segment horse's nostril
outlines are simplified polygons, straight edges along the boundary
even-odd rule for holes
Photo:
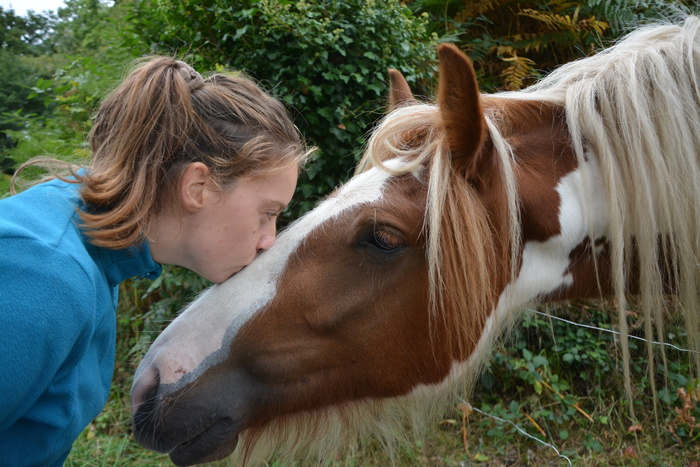
[[[160,382],[160,376],[156,369],[152,374],[143,374],[138,377],[133,386],[131,392],[131,411],[133,416],[140,410],[149,412],[148,406],[153,406],[157,395]]]
[[[159,438],[153,436],[158,393],[160,384],[158,375],[154,378],[149,378],[147,383],[140,378],[134,385],[131,395],[132,425],[134,437],[146,448],[159,452],[168,452],[161,446]]]

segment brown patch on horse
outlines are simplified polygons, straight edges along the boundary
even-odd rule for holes
[[[550,301],[557,301],[575,298],[594,298],[602,296],[611,296],[614,292],[611,275],[611,252],[610,243],[604,239],[598,239],[593,243],[589,237],[582,242],[569,255],[570,261],[568,272],[573,276],[573,284],[556,292],[546,299]],[[668,239],[659,238],[658,250],[660,278],[664,293],[670,296],[679,294],[676,285],[679,272],[668,256]],[[641,294],[639,252],[639,247],[633,238],[629,246],[631,252],[628,266],[629,272],[627,276],[626,289],[633,297]]]
[[[515,168],[520,200],[522,241],[544,241],[561,233],[559,222],[561,200],[556,188],[562,179],[578,167],[578,162],[570,146],[568,132],[563,110],[555,105],[534,101],[492,98],[483,100],[489,111],[497,114],[499,128],[512,147],[515,158]]]
[[[569,265],[566,273],[571,274],[572,280],[571,285],[567,285],[538,299],[544,302],[557,302],[570,299],[587,298],[594,298],[609,295],[613,292],[610,277],[610,245],[602,238],[594,242],[588,237],[569,253]]]
[[[554,105],[540,102],[486,96],[482,96],[481,100],[484,112],[498,128],[501,136],[507,140],[513,151],[513,168],[518,191],[518,204],[522,244],[529,241],[543,242],[561,233],[559,219],[561,200],[556,188],[563,178],[577,168],[577,161],[569,145],[568,132],[562,109]],[[489,173],[489,177],[482,177],[479,189],[479,199],[484,205],[491,228],[495,251],[495,265],[492,274],[492,278],[495,294],[499,295],[511,280],[511,262],[515,261],[519,269],[520,254],[512,259],[508,231],[509,215],[504,186],[503,171],[495,154],[494,142],[487,136],[481,148],[481,169]]]

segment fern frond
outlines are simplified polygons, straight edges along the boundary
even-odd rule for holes
[[[463,21],[468,18],[475,18],[488,12],[497,10],[507,3],[508,3],[512,0],[465,0],[464,8],[455,16],[455,21]]]
[[[545,11],[539,11],[532,9],[524,9],[517,13],[519,15],[531,18],[544,24],[547,29],[555,31],[567,31],[575,33],[580,30],[578,23],[578,14],[581,7],[577,7],[573,16],[567,15],[562,15]]]
[[[535,62],[527,57],[521,57],[514,53],[510,57],[502,58],[503,61],[512,64],[502,71],[501,75],[503,78],[506,89],[512,91],[516,91],[523,88],[525,78],[532,75],[534,70]]]

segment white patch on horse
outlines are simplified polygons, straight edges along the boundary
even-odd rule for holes
[[[195,301],[164,330],[151,346],[136,372],[133,393],[151,387],[157,374],[161,385],[178,384],[170,389],[175,390],[198,377],[204,370],[221,361],[228,355],[230,344],[241,327],[276,296],[277,284],[290,256],[307,236],[326,221],[355,206],[376,201],[381,197],[384,186],[390,175],[385,171],[374,168],[354,177],[331,197],[288,227],[279,237],[268,252],[264,253],[247,267],[222,284],[211,287]],[[404,165],[402,161],[395,159],[384,164],[390,169],[397,169]]]
[[[559,216],[560,234],[543,242],[529,241],[523,246],[521,267],[516,280],[507,285],[501,294],[496,308],[487,321],[480,345],[491,341],[500,330],[500,324],[509,318],[513,312],[542,297],[573,284],[573,279],[569,269],[571,252],[589,237],[595,240],[607,238],[609,224],[607,191],[604,187],[597,158],[590,153],[583,165],[561,179],[556,189],[560,197]]]

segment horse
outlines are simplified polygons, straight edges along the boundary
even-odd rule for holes
[[[472,63],[455,45],[440,44],[436,103],[417,100],[400,71],[389,69],[389,111],[371,133],[355,174],[314,208],[283,230],[273,246],[237,275],[202,292],[155,340],[136,371],[131,392],[134,436],[145,448],[169,454],[175,465],[190,465],[224,458],[234,453],[245,464],[271,455],[317,464],[357,437],[371,435],[387,443],[441,413],[473,384],[498,337],[514,326],[524,305],[607,295],[617,304],[621,334],[628,332],[625,315],[628,296],[639,300],[648,337],[663,340],[667,297],[673,296],[673,309],[682,316],[697,371],[700,339],[700,17],[689,16],[679,21],[640,27],[600,53],[566,64],[523,91],[481,94]],[[622,339],[623,357],[629,359],[626,340]]]

